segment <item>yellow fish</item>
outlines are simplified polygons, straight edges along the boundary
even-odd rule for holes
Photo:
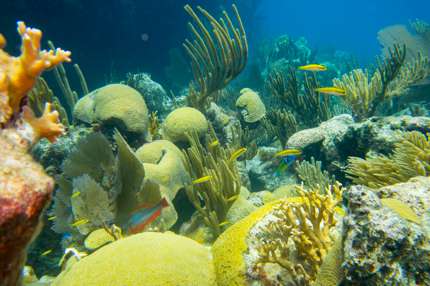
[[[219,145],[219,140],[217,140],[213,141],[213,142],[208,145],[213,148],[214,147],[215,147]]]
[[[234,161],[235,160],[239,157],[248,150],[246,149],[248,148],[243,147],[241,148],[240,148],[232,153],[229,159],[230,161]]]
[[[275,157],[283,157],[293,155],[301,155],[302,153],[302,151],[298,149],[287,149],[280,151],[275,154]]]
[[[56,219],[56,216],[50,216],[52,217],[48,217],[48,221],[51,221]]]
[[[237,195],[233,196],[228,199],[227,198],[227,202],[234,202],[239,196],[240,195]]]
[[[222,227],[230,223],[228,222],[230,221],[225,221],[221,223],[220,222],[219,227]]]
[[[417,224],[420,224],[420,219],[419,217],[408,205],[401,201],[397,199],[391,198],[382,198],[381,201],[382,205],[387,207],[394,211],[396,213],[402,218]]]
[[[87,219],[81,219],[79,220],[78,220],[71,224],[72,227],[77,227],[85,224],[89,222],[89,220]]]
[[[192,182],[193,185],[203,183],[208,181],[212,179],[212,176],[208,175],[197,179],[193,181]]]
[[[299,66],[298,69],[304,71],[310,71],[314,72],[325,71],[327,70],[327,67],[323,65],[319,64],[308,64],[310,65]]]
[[[74,192],[71,196],[71,198],[75,198],[79,196],[81,193],[80,191],[76,191],[78,192]]]
[[[344,96],[346,95],[346,91],[344,89],[337,87],[320,87],[315,89],[316,92],[331,95],[340,96]]]
[[[51,254],[53,250],[51,249],[49,249],[45,251],[40,255],[42,256],[46,256],[50,254],[50,252]]]

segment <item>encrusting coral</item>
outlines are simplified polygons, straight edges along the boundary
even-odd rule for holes
[[[206,26],[204,20],[200,19],[199,17],[189,5],[185,5],[185,10],[191,16],[196,24],[188,23],[191,32],[195,38],[193,41],[186,39],[183,45],[188,54],[191,59],[191,64],[194,76],[195,84],[198,88],[198,92],[192,87],[187,99],[190,105],[204,112],[207,105],[214,93],[224,88],[230,82],[237,77],[244,68],[247,62],[248,54],[248,45],[245,31],[238,11],[235,5],[233,5],[233,11],[236,17],[237,25],[236,27],[227,12],[223,11],[224,19],[217,20],[203,8],[199,6],[197,8],[209,25]]]
[[[350,157],[347,172],[347,177],[351,179],[353,183],[363,185],[374,188],[405,182],[411,178],[417,176],[428,176],[430,172],[430,143],[428,138],[423,134],[416,131],[403,133],[403,139],[395,144],[393,154],[389,156],[379,155],[371,155],[364,159],[356,157]]]

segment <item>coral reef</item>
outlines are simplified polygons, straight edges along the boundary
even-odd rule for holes
[[[240,95],[236,102],[236,107],[240,109],[240,112],[244,121],[248,123],[253,123],[258,121],[262,119],[266,114],[266,109],[264,104],[261,100],[258,94],[254,91],[248,88],[245,88],[240,91]]]
[[[194,21],[197,28],[191,23],[188,24],[191,32],[196,39],[192,41],[186,39],[183,45],[191,59],[191,64],[193,72],[195,84],[198,88],[198,91],[190,92],[187,99],[191,106],[203,111],[208,102],[215,93],[223,88],[231,81],[236,78],[245,67],[248,56],[248,44],[245,31],[238,11],[235,5],[232,6],[237,23],[237,28],[233,23],[227,12],[223,11],[223,15],[225,19],[218,21],[210,14],[205,10],[199,6],[197,8],[209,25],[205,26],[205,24],[188,4],[184,8]]]
[[[18,145],[14,141],[9,139],[5,131],[2,131],[0,135],[0,176],[0,279],[0,285],[5,286],[17,285],[20,276],[20,272],[26,259],[26,252],[27,246],[40,230],[40,218],[47,204],[49,204],[54,186],[53,180],[46,175],[42,167],[33,161],[32,157],[26,153],[26,148]]]
[[[88,124],[98,124],[102,126],[115,127],[125,134],[135,136],[139,139],[148,137],[149,117],[147,106],[141,94],[133,88],[120,84],[110,84],[94,91],[79,99],[74,107],[73,114],[75,119]]]
[[[319,267],[322,263],[326,254],[330,252],[333,241],[330,233],[335,230],[336,220],[334,210],[341,197],[339,186],[335,186],[331,189],[327,189],[326,194],[318,194],[320,189],[307,192],[302,189],[298,189],[299,197],[286,198],[266,204],[232,226],[223,233],[214,243],[213,250],[215,269],[217,276],[218,285],[279,285],[306,285],[315,280]],[[322,278],[318,277],[320,281],[331,275],[330,270],[327,275]]]
[[[159,114],[164,118],[167,114],[172,108],[173,103],[169,98],[164,88],[158,83],[153,80],[149,74],[145,73],[140,73],[136,74],[128,74],[125,83],[126,84],[140,92],[140,93],[144,98],[147,104],[150,111],[155,113],[155,111]]]
[[[430,267],[428,229],[429,189],[429,178],[419,177],[410,180],[409,182],[386,187],[375,191],[363,186],[354,186],[344,194],[348,204],[349,214],[344,220],[344,262],[342,266],[345,270],[346,285],[356,285],[356,281],[368,285],[425,285],[429,283],[430,276],[428,275]],[[421,217],[423,225],[409,222],[393,210],[383,205],[380,199],[388,197],[396,198],[402,201],[405,205],[409,206]]]
[[[205,224],[211,228],[215,236],[219,236],[227,222],[226,218],[228,211],[238,197],[241,187],[241,183],[234,156],[234,152],[228,155],[228,150],[224,149],[219,143],[215,145],[211,143],[218,141],[212,129],[212,131],[208,137],[206,147],[200,143],[197,133],[188,133],[188,138],[191,146],[184,152],[184,163],[193,183],[186,186],[186,192],[189,199],[203,218]],[[198,181],[202,178],[202,182]]]
[[[205,116],[198,110],[194,108],[188,107],[183,107],[174,110],[168,115],[163,123],[161,131],[163,138],[171,141],[175,143],[180,142],[187,142],[188,140],[186,133],[189,132],[196,132],[200,138],[207,133],[208,127],[208,122]]]
[[[0,163],[0,278],[0,285],[9,286],[20,284],[21,270],[25,263],[28,245],[39,232],[41,227],[40,217],[51,199],[54,183],[52,179],[48,177],[40,165],[36,163],[28,153],[29,147],[43,137],[53,141],[64,132],[64,127],[58,121],[59,113],[51,110],[51,103],[46,103],[42,116],[37,118],[34,113],[25,103],[25,99],[42,72],[64,61],[70,61],[70,52],[59,49],[47,51],[40,51],[40,45],[42,34],[40,30],[25,27],[24,22],[18,22],[18,31],[22,41],[20,57],[12,57],[3,50],[6,44],[5,38],[0,34],[0,142],[1,149],[0,155],[2,159]]]
[[[216,282],[210,252],[207,248],[190,239],[170,233],[157,233],[147,232],[116,241],[104,247],[75,264],[69,270],[64,272],[53,282],[53,286],[60,285],[64,286],[71,285],[125,285],[129,286],[136,285],[169,286],[216,286]]]
[[[349,178],[352,179],[353,183],[363,185],[374,188],[391,185],[402,182],[405,182],[411,178],[417,176],[428,176],[430,169],[430,159],[429,155],[430,149],[430,144],[427,137],[421,133],[416,131],[412,132],[408,132],[403,135],[403,139],[396,143],[394,149],[393,154],[389,156],[379,155],[369,155],[366,160],[356,157],[349,158],[349,164],[347,172]]]

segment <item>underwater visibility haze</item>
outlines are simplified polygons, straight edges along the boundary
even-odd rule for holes
[[[57,0],[5,0],[0,3],[0,286],[259,286],[430,285],[430,2],[422,0],[364,1],[198,0]]]

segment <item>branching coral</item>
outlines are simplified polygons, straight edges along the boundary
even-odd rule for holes
[[[21,55],[18,57],[9,56],[3,49],[6,43],[4,36],[0,41],[0,124],[6,124],[11,118],[13,114],[19,112],[20,105],[22,100],[32,88],[38,76],[45,70],[53,67],[65,61],[70,61],[70,53],[59,48],[54,51],[40,51],[40,43],[42,35],[42,31],[31,28],[27,28],[23,22],[18,22],[18,32],[22,38]]]
[[[191,59],[191,64],[194,76],[195,83],[198,87],[198,92],[191,86],[188,100],[190,105],[198,109],[203,110],[213,94],[217,91],[222,89],[240,73],[244,68],[246,64],[248,55],[248,45],[245,31],[238,10],[234,4],[233,9],[237,23],[236,27],[227,12],[223,11],[224,19],[217,20],[203,8],[196,7],[210,25],[205,26],[205,24],[188,4],[185,9],[195,22],[195,26],[191,23],[188,24],[191,32],[195,38],[193,41],[186,39],[183,45]]]
[[[66,70],[63,64],[58,64],[53,70],[55,78],[66,101],[68,106],[69,111],[72,112],[74,106],[78,100],[79,97],[77,92],[72,89],[69,82]],[[89,92],[88,86],[85,78],[83,73],[78,64],[74,64],[73,66],[76,74],[79,80],[83,94],[84,95],[88,94]],[[50,41],[48,41],[48,45],[52,50],[56,50],[54,44]]]
[[[341,79],[333,79],[334,85],[343,89],[347,92],[344,99],[351,107],[354,117],[360,120],[373,116],[376,112],[378,107],[384,102],[391,99],[393,96],[400,95],[399,92],[392,92],[392,86],[402,86],[402,89],[411,80],[420,76],[417,75],[423,72],[416,72],[422,65],[426,65],[420,57],[418,62],[405,67],[406,46],[394,45],[392,49],[389,49],[389,56],[386,57],[383,62],[379,62],[377,70],[370,79],[367,71],[359,69],[354,70],[348,74],[343,75]]]
[[[311,285],[315,280],[326,255],[330,249],[333,243],[333,237],[331,232],[336,225],[337,221],[335,217],[335,208],[341,200],[342,192],[340,185],[336,184],[327,188],[325,193],[321,194],[319,188],[308,191],[299,186],[297,190],[300,195],[299,199],[295,202],[287,200],[280,203],[273,212],[274,219],[263,227],[261,235],[261,246],[259,250],[259,259],[257,263],[257,267],[260,274],[262,274],[266,271],[264,267],[268,264],[276,264],[289,273],[289,279],[284,280],[290,283],[284,285]]]
[[[357,157],[350,157],[347,172],[347,177],[351,179],[354,184],[358,184],[365,185],[372,188],[377,188],[402,182],[406,182],[411,178],[417,176],[428,176],[430,173],[430,143],[427,137],[421,133],[415,131],[406,133],[405,132],[403,140],[395,144],[394,153],[390,156],[376,155],[378,156],[368,156],[365,160]]]
[[[316,160],[312,157],[310,161],[303,161],[297,164],[296,171],[300,180],[301,180],[306,187],[313,189],[319,189],[323,191],[327,189],[331,185],[335,183],[334,177],[331,177],[327,171],[322,170],[321,162]]]
[[[289,111],[276,109],[268,113],[267,119],[263,124],[266,129],[268,133],[275,137],[280,141],[282,146],[285,146],[288,139],[291,135],[298,131],[298,124],[295,117],[293,113]]]
[[[36,116],[42,116],[46,103],[51,102],[54,109],[58,111],[61,123],[65,126],[69,126],[69,123],[66,111],[61,104],[60,100],[55,96],[45,80],[40,76],[36,81],[34,86],[32,90],[28,94],[28,104],[34,112]]]
[[[268,79],[267,86],[271,94],[281,100],[285,105],[285,107],[293,113],[301,124],[305,127],[313,127],[331,117],[331,112],[329,106],[329,99],[327,96],[316,93],[315,90],[318,86],[318,82],[315,75],[311,76],[305,75],[303,84],[303,88],[298,80],[294,69],[291,67],[286,76],[279,72],[275,71]],[[301,92],[302,88],[304,92]]]
[[[230,159],[228,151],[219,144],[209,144],[218,141],[212,129],[208,140],[207,149],[200,142],[198,136],[194,133],[188,135],[191,147],[184,151],[185,165],[192,179],[195,180],[202,178],[208,178],[204,182],[192,184],[186,187],[186,192],[188,197],[202,217],[205,223],[212,229],[215,236],[218,236],[222,231],[222,227],[228,211],[238,196],[241,186],[240,178],[235,161]]]

